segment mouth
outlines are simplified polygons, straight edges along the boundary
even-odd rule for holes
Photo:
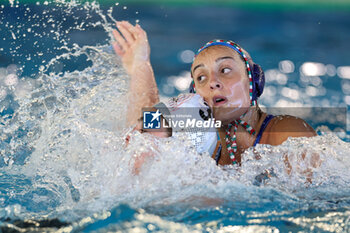
[[[227,98],[223,96],[214,96],[213,99],[213,104],[216,108],[216,106],[220,106],[226,103],[227,102]]]

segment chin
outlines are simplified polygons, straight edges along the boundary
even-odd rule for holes
[[[235,108],[214,108],[213,115],[216,120],[220,120],[225,126],[235,120],[239,119],[246,111],[248,109],[242,108],[238,108],[239,107]]]

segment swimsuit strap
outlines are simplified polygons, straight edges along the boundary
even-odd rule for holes
[[[259,143],[263,133],[267,126],[271,120],[273,117],[274,119],[274,115],[267,115],[262,124],[259,132],[255,141],[254,146],[255,146]]]

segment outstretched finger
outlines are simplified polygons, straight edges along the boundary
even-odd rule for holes
[[[126,41],[129,45],[133,43],[135,40],[135,39],[131,31],[131,26],[133,29],[133,27],[131,24],[130,26],[124,23],[125,22],[121,22],[119,23],[118,21],[117,26],[118,28],[126,40]]]
[[[137,31],[136,26],[134,26],[127,21],[123,21],[123,26],[125,26],[129,31],[132,35],[135,40],[137,36]]]
[[[113,42],[112,45],[113,48],[116,54],[120,56],[123,56],[124,52],[117,42]]]
[[[145,31],[143,30],[139,24],[138,23],[135,27],[136,30],[138,35],[140,36],[147,37],[147,35]]]
[[[126,50],[128,46],[125,40],[117,30],[113,30],[113,32],[112,32],[114,37],[118,43],[121,47],[121,49]]]

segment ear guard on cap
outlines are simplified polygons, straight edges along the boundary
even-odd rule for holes
[[[257,100],[261,95],[263,93],[265,82],[265,78],[264,73],[260,65],[254,63],[250,65],[252,68],[253,89],[252,98],[253,101]]]

